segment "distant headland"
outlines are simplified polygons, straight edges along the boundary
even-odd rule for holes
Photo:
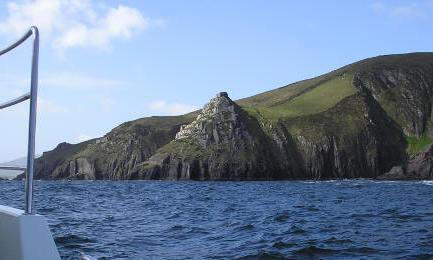
[[[121,180],[151,179],[188,180],[265,180],[367,178],[390,179],[432,179],[433,137],[433,53],[413,53],[382,56],[366,59],[314,78],[298,82],[244,99],[232,101],[226,92],[218,93],[202,110],[179,116],[149,117],[125,123],[115,128],[103,137],[76,144],[62,143],[36,160],[36,179],[78,179],[91,180],[98,179]]]

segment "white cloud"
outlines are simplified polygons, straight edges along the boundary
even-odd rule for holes
[[[6,35],[15,34],[15,36],[23,34],[27,30],[30,25],[37,25],[44,35],[44,39],[49,38],[55,48],[61,51],[73,47],[92,47],[102,49],[110,48],[111,42],[115,39],[127,39],[136,33],[146,29],[150,26],[151,20],[143,16],[139,10],[134,8],[123,5],[119,5],[116,7],[107,6],[104,2],[95,2],[88,0],[27,0],[22,2],[12,1],[7,4],[8,15],[4,20],[0,22],[0,33]],[[157,19],[155,24],[161,24]]]
[[[175,102],[171,103],[164,101],[152,101],[146,105],[147,108],[153,111],[159,112],[164,114],[165,115],[179,115],[194,111],[194,110],[199,109],[195,106],[186,104],[178,103]]]
[[[145,29],[149,26],[149,21],[141,15],[141,13],[136,9],[121,5],[116,8],[110,8],[106,16],[97,21],[94,25],[88,26],[79,23],[66,30],[62,36],[56,39],[54,43],[56,48],[83,47],[90,47],[105,48],[109,47],[112,40],[116,38],[123,38],[127,39],[131,37],[134,32]]]

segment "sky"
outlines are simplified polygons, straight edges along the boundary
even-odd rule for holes
[[[39,26],[41,38],[38,111],[36,149],[38,154],[52,149],[60,142],[75,143],[103,135],[123,122],[153,115],[178,115],[200,108],[218,92],[227,91],[234,100],[286,85],[296,81],[317,76],[358,60],[378,55],[424,51],[433,51],[433,1],[375,1],[318,1],[194,0],[93,1],[87,0],[0,0],[0,46],[6,46],[26,32],[30,25]],[[0,112],[0,162],[15,159],[26,155],[28,112],[28,101]],[[31,44],[30,40],[15,51],[0,58],[0,103],[29,91]]]

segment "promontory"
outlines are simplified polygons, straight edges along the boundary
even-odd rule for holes
[[[390,179],[433,179],[433,150],[430,146],[433,142],[433,53],[411,53],[407,54],[380,56],[360,61],[329,73],[240,100],[231,101],[230,93],[222,92],[213,97],[201,110],[179,116],[150,117],[124,123],[102,137],[76,144],[62,143],[36,160],[35,179],[127,180],[146,179],[190,180],[269,180],[367,178]]]

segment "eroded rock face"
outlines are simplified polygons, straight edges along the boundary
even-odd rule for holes
[[[250,141],[251,138],[245,125],[240,118],[239,109],[240,109],[228,96],[227,92],[221,92],[206,105],[194,121],[187,125],[183,125],[180,130],[176,135],[175,140],[192,139],[204,148],[217,144],[217,145],[228,144],[241,140]]]
[[[420,137],[427,132],[429,134],[433,133],[433,129],[429,125],[433,117],[432,110],[432,103],[431,99],[433,95],[433,75],[425,71],[429,68],[413,66],[415,67],[404,69],[385,69],[363,72],[359,73],[358,78],[365,88],[369,90],[375,99],[380,101],[388,111],[390,116],[396,121],[400,123],[405,134],[409,136],[415,136]]]

